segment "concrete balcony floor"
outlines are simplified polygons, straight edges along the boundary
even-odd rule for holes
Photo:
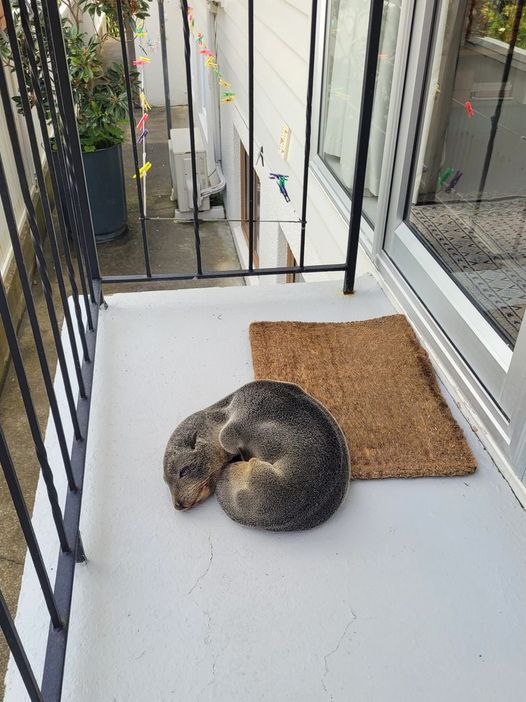
[[[522,700],[526,683],[524,652],[526,648],[526,514],[449,396],[445,395],[479,460],[478,472],[466,478],[354,481],[343,505],[329,522],[310,532],[277,535],[244,528],[230,521],[213,498],[188,513],[175,512],[161,474],[162,455],[169,434],[180,420],[253,378],[247,328],[253,320],[343,321],[381,316],[395,311],[372,277],[366,275],[358,280],[356,295],[344,297],[338,282],[116,294],[108,298],[109,308],[101,313],[81,527],[88,563],[78,567],[75,580],[63,698],[69,702],[119,702],[288,700],[464,700]],[[48,623],[31,565],[26,563],[16,621],[36,671],[40,675]],[[38,485],[33,519],[48,563],[55,563],[57,550],[42,484]],[[25,700],[18,674],[11,662],[6,683],[7,702]],[[54,434],[46,436],[51,456],[58,454]]]
[[[4,384],[0,389],[0,420],[8,441],[28,507],[32,509],[39,472],[38,465],[15,373],[11,366]],[[144,273],[143,249],[135,180],[129,176],[133,171],[130,139],[123,147],[128,210],[128,232],[117,240],[98,245],[99,262],[104,275]],[[15,614],[24,562],[26,547],[3,475],[0,470],[0,582],[11,611]],[[149,223],[148,232],[152,270],[158,273],[166,270],[195,271],[194,233],[192,224],[162,220]],[[148,208],[152,216],[173,216],[174,204],[170,201],[171,179],[169,167],[164,109],[153,108],[149,123],[149,152],[155,167],[150,173],[148,184]],[[205,222],[201,227],[203,265],[209,270],[236,269],[240,266],[232,236],[227,222]],[[19,332],[19,340],[42,432],[44,432],[49,411],[49,403],[42,380],[38,359],[28,319],[25,314]],[[56,368],[56,354],[42,290],[35,272],[33,292],[48,359],[52,369]],[[146,285],[126,284],[126,292],[152,288],[158,290],[228,285],[243,285],[243,279],[156,282]],[[2,636],[0,636],[0,700],[3,700],[3,684],[9,652]],[[55,300],[59,301],[59,296],[48,241],[45,241],[45,250]],[[172,118],[175,128],[187,124],[187,107],[177,107],[172,109]],[[122,286],[105,286],[105,293],[122,291]],[[62,311],[57,301],[57,310],[60,320]]]

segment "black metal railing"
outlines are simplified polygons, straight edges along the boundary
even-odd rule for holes
[[[0,153],[0,196],[34,344],[67,479],[67,492],[64,505],[60,503],[56,485],[59,466],[51,464],[40,427],[34,399],[3,280],[0,275],[0,313],[12,363],[33,442],[35,455],[45,484],[60,551],[53,588],[31,521],[6,436],[0,427],[0,461],[5,479],[50,617],[50,625],[43,680],[40,685],[36,680],[4,598],[0,590],[0,624],[31,700],[60,700],[75,563],[82,556],[79,523],[99,303],[102,301],[99,269],[78,136],[59,12],[56,2],[41,3],[37,0],[3,0],[9,56],[26,128],[44,224],[39,224],[30,184],[27,179],[22,148],[18,134],[15,102],[11,99],[7,78],[8,66],[0,70],[0,97],[28,225],[31,242],[64,391],[72,436],[68,437],[52,377],[53,369],[45,349],[42,324],[37,313],[30,274],[24,258],[4,162],[5,152]],[[41,144],[47,161],[47,175],[42,165]],[[52,271],[44,248],[44,241],[49,246]],[[53,138],[49,137],[48,118],[51,122]],[[60,326],[61,317],[66,325],[62,335]]]
[[[316,47],[318,0],[311,1],[311,20],[305,112],[305,142],[301,204],[299,265],[261,269],[254,266],[255,205],[254,200],[254,1],[247,0],[249,182],[248,193],[248,268],[224,271],[202,269],[191,59],[191,35],[187,0],[181,0],[191,158],[195,271],[153,273],[150,262],[145,196],[141,181],[134,112],[134,99],[125,31],[126,17],[120,0],[116,4],[127,96],[131,142],[135,170],[144,268],[144,274],[101,276],[98,260],[59,9],[57,0],[17,0],[3,0],[10,54],[35,170],[37,188],[44,215],[44,226],[39,224],[26,174],[16,126],[15,105],[9,93],[5,69],[0,71],[0,93],[39,276],[74,435],[68,438],[57,397],[20,241],[2,154],[0,158],[0,197],[4,211],[34,343],[67,478],[67,494],[62,508],[56,489],[56,472],[62,467],[50,465],[5,288],[0,275],[0,313],[42,477],[46,488],[60,548],[55,582],[52,588],[6,438],[0,427],[0,462],[50,617],[50,624],[42,682],[36,678],[0,589],[0,625],[31,700],[60,701],[75,567],[84,556],[79,527],[98,315],[104,283],[140,283],[339,271],[344,272],[344,293],[353,291],[383,5],[383,0],[371,0],[353,189],[353,200],[345,261],[332,264],[306,265],[305,254],[315,60],[324,47]],[[171,117],[164,9],[163,0],[158,1],[167,126],[170,133]],[[54,290],[42,241],[48,241],[58,294]],[[41,164],[40,142],[46,155],[48,178]],[[65,327],[61,335],[60,319],[63,315]],[[35,118],[42,135],[37,137]]]
[[[361,222],[365,176],[383,10],[383,0],[371,0],[366,53],[361,98],[361,107],[357,138],[357,151],[353,180],[353,202],[349,226],[345,260],[339,263],[307,265],[305,261],[305,248],[307,232],[307,212],[311,147],[311,133],[315,64],[316,58],[324,49],[316,45],[318,9],[318,0],[311,0],[311,23],[309,44],[307,86],[305,105],[305,137],[302,194],[300,206],[301,216],[295,221],[300,228],[299,265],[259,269],[254,266],[254,229],[255,225],[254,180],[255,142],[254,127],[254,64],[255,60],[254,13],[254,0],[247,0],[247,35],[248,51],[247,74],[248,98],[247,110],[248,124],[248,158],[247,217],[245,221],[248,226],[248,267],[244,269],[217,271],[203,270],[201,250],[200,221],[198,202],[198,183],[194,129],[195,125],[193,95],[191,32],[188,0],[180,0],[182,16],[192,180],[193,222],[195,245],[195,273],[181,273],[173,270],[154,274],[151,269],[148,245],[148,218],[146,214],[144,191],[140,183],[140,165],[136,139],[131,80],[128,68],[129,58],[124,32],[125,23],[121,3],[117,2],[118,21],[121,37],[122,60],[125,68],[129,107],[129,125],[131,134],[142,240],[144,252],[143,260],[145,273],[101,276],[103,284],[198,280],[289,274],[344,272],[344,293],[353,293]],[[160,33],[166,110],[167,132],[170,133],[171,117],[164,9],[162,1],[159,5]],[[155,221],[169,218],[153,217]]]

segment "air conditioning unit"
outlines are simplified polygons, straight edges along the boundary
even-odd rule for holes
[[[171,199],[177,203],[175,218],[186,219],[193,210],[193,187],[190,142],[190,132],[189,128],[170,129],[169,152],[172,181],[172,194]],[[207,157],[200,131],[194,128],[196,156],[197,184],[197,203],[200,211],[206,211],[210,209],[210,197],[202,197],[202,191],[209,187]]]

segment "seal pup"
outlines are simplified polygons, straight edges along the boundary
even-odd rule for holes
[[[168,441],[164,458],[164,477],[171,491],[174,507],[179,510],[188,509],[201,502],[215,492],[222,508],[232,519],[244,525],[275,531],[309,530],[327,520],[337,509],[344,497],[350,479],[350,461],[345,437],[332,415],[317,401],[296,385],[284,382],[261,380],[247,384],[218,402],[186,418],[175,430]]]

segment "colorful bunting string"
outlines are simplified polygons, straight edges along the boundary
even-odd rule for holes
[[[287,203],[291,201],[287,191],[286,186],[286,182],[288,179],[288,175],[279,174],[275,173],[271,173],[269,177],[273,180],[275,180],[282,195]]]
[[[132,61],[133,65],[136,66],[140,66],[151,62],[151,61],[150,57],[142,56],[137,59]]]
[[[145,112],[144,112],[138,122],[136,126],[136,130],[138,131],[144,129],[145,124],[148,119],[149,119],[149,115]]]
[[[137,140],[137,144],[138,144],[142,143],[148,134],[149,133],[148,129],[145,128],[140,135]]]
[[[142,149],[143,165],[139,169],[139,179],[145,179],[146,175],[152,166],[151,162],[146,160],[146,138],[149,132],[145,125],[149,118],[148,111],[152,109],[150,104],[144,92],[144,76],[143,71],[140,71],[140,76],[141,90],[139,94],[140,103],[142,110],[142,114],[135,128],[140,134],[137,139],[137,144],[142,144]],[[141,68],[146,64],[150,63],[151,59],[148,55],[148,50],[153,51],[157,49],[159,42],[153,42],[147,38],[148,34],[145,30],[145,23],[144,19],[134,19],[132,26],[134,37],[143,40],[139,45],[143,55],[139,57],[132,62],[135,67]],[[136,173],[132,177],[136,179]]]
[[[148,111],[151,110],[151,106],[146,97],[144,93],[144,92],[141,91],[139,97],[141,106],[144,111]]]
[[[140,168],[139,169],[139,178],[143,178],[146,173],[150,170],[152,165],[150,161],[148,161]],[[136,178],[136,174],[134,174],[133,176],[134,180]]]
[[[220,87],[226,89],[231,88],[231,84],[224,79],[219,67],[216,54],[207,47],[203,33],[196,30],[192,7],[188,7],[187,13],[189,26],[194,37],[200,54],[205,58],[205,66],[216,73]],[[232,91],[222,92],[221,98],[221,102],[226,103],[232,103],[236,98],[236,94]]]

